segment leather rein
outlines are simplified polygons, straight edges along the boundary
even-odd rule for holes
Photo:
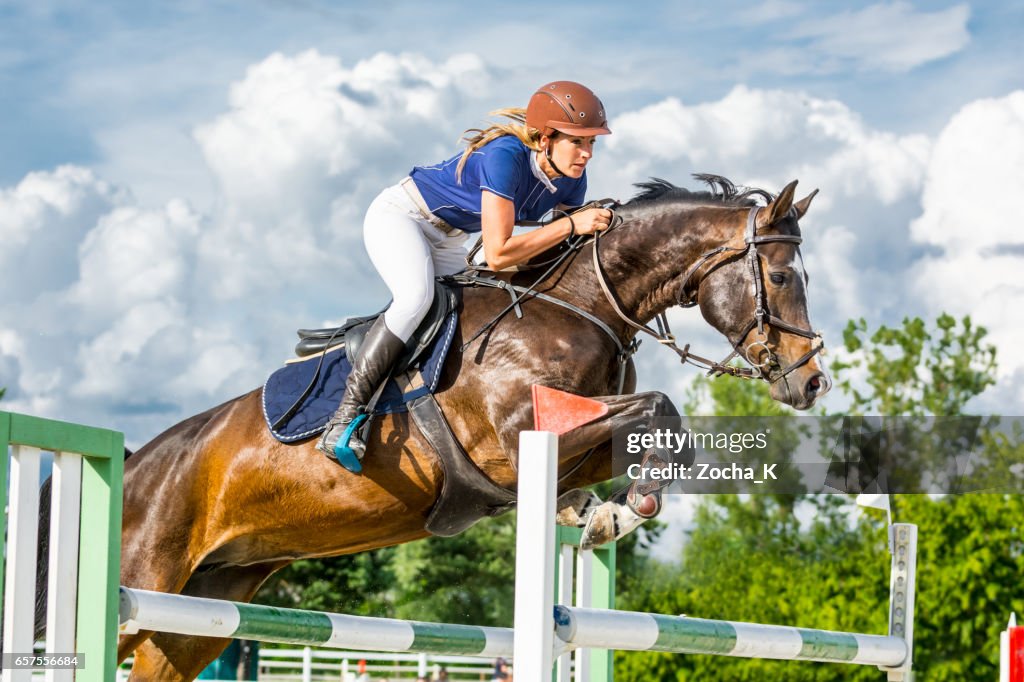
[[[618,317],[633,329],[651,336],[678,355],[681,362],[706,370],[708,376],[730,375],[745,379],[762,379],[773,384],[808,362],[819,353],[825,352],[821,333],[791,324],[775,316],[769,309],[758,247],[762,244],[778,242],[801,244],[802,238],[795,235],[756,235],[756,219],[761,206],[752,206],[747,216],[743,247],[723,245],[705,252],[686,272],[677,293],[676,304],[684,308],[693,307],[698,303],[696,293],[687,296],[687,288],[697,271],[710,262],[706,275],[727,262],[745,255],[750,267],[754,283],[755,309],[752,319],[735,340],[728,339],[733,350],[726,358],[717,362],[691,352],[689,343],[679,348],[664,311],[655,316],[657,330],[635,320],[623,311],[605,274],[600,257],[600,242],[603,235],[627,223],[614,209],[619,204],[609,199],[588,203],[578,210],[596,207],[608,209],[613,215],[607,230],[588,236],[570,237],[569,248],[559,256],[536,267],[549,266],[531,286],[525,287],[494,278],[465,273],[451,276],[452,280],[459,283],[500,288],[509,292],[512,298],[511,303],[463,344],[462,351],[491,328],[510,311],[515,310],[517,317],[522,318],[521,302],[530,298],[538,298],[570,310],[594,324],[614,341],[619,364],[618,393],[622,394],[628,362],[639,346],[640,340],[635,338],[625,345],[607,324],[592,314],[566,301],[534,290],[549,275],[571,255],[579,251],[587,241],[593,241],[593,265],[598,282],[607,300]],[[767,343],[766,326],[813,340],[812,349],[786,368],[781,368]],[[756,326],[759,338],[743,348],[740,344]],[[757,347],[764,349],[765,357],[760,363],[751,359],[750,352]],[[745,368],[727,364],[738,355],[749,365]],[[481,268],[471,264],[470,269],[478,272]]]
[[[808,362],[817,354],[825,351],[821,333],[791,324],[772,314],[768,306],[760,254],[757,248],[762,244],[780,242],[801,245],[802,238],[795,235],[756,235],[756,219],[761,207],[755,206],[748,211],[743,248],[726,244],[707,251],[688,269],[678,290],[676,304],[687,309],[697,304],[696,293],[687,296],[687,288],[697,271],[717,256],[723,256],[709,266],[705,276],[728,261],[746,255],[754,282],[755,311],[752,319],[735,340],[728,338],[734,350],[721,361],[715,361],[690,352],[690,343],[679,349],[668,323],[666,312],[656,315],[657,330],[630,318],[621,308],[607,280],[600,262],[599,246],[602,233],[594,233],[593,262],[598,281],[606,298],[618,316],[635,330],[648,334],[677,354],[681,361],[707,371],[708,376],[720,376],[726,374],[746,379],[763,379],[773,384]],[[785,368],[781,368],[767,343],[766,325],[813,340],[812,349]],[[756,326],[759,338],[743,348],[739,345]],[[763,348],[766,358],[760,363],[752,359],[750,353],[754,348]],[[738,355],[751,367],[743,368],[727,364]],[[608,231],[624,222],[615,223],[614,210],[612,225]]]

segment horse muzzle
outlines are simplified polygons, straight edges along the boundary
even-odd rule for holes
[[[773,399],[785,403],[798,410],[806,410],[813,406],[817,401],[831,390],[832,383],[830,378],[826,372],[815,367],[805,367],[780,377],[776,381],[772,381],[770,392]]]

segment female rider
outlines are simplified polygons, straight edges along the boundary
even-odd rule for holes
[[[587,184],[585,167],[592,157],[596,135],[610,134],[603,105],[590,89],[572,81],[555,81],[536,90],[526,109],[504,109],[493,113],[511,121],[467,131],[467,150],[437,165],[416,167],[399,183],[384,190],[370,205],[364,221],[364,241],[371,260],[392,293],[393,302],[368,330],[349,377],[342,402],[316,446],[351,471],[360,472],[365,445],[355,431],[366,418],[365,408],[398,359],[405,345],[430,308],[433,299],[435,276],[457,273],[465,268],[465,243],[469,233],[482,233],[484,257],[489,268],[496,271],[521,264],[575,234],[590,234],[607,228],[612,215],[606,209],[592,208],[553,221],[532,231],[513,236],[517,220],[536,220],[550,210],[583,206]]]

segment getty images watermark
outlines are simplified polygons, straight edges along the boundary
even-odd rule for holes
[[[748,481],[762,485],[766,480],[777,481],[776,470],[778,463],[762,463],[759,472],[756,466],[742,465],[734,461],[718,464],[711,462],[693,462],[692,458],[681,456],[695,450],[714,450],[736,454],[744,453],[748,449],[767,450],[770,428],[756,433],[694,432],[691,428],[678,428],[656,428],[652,431],[641,430],[626,433],[626,454],[636,456],[650,451],[669,454],[669,459],[638,461],[628,464],[625,472],[630,479],[646,481],[720,481]]]
[[[615,474],[646,482],[667,482],[669,493],[784,493],[788,494],[885,492],[890,493],[1024,493],[1024,419],[1017,417],[894,418],[838,417],[722,417],[666,418],[634,422],[613,434],[613,463]]]

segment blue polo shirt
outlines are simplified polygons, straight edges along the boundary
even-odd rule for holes
[[[559,177],[546,183],[541,178],[542,172],[534,170],[531,160],[532,151],[515,136],[507,135],[492,141],[470,155],[461,175],[461,183],[456,182],[455,172],[462,154],[460,153],[437,165],[414,167],[410,173],[431,212],[454,227],[473,233],[481,232],[481,191],[486,190],[512,201],[515,209],[516,220],[537,220],[557,205],[581,206],[584,202],[587,183],[585,174],[580,178]]]

